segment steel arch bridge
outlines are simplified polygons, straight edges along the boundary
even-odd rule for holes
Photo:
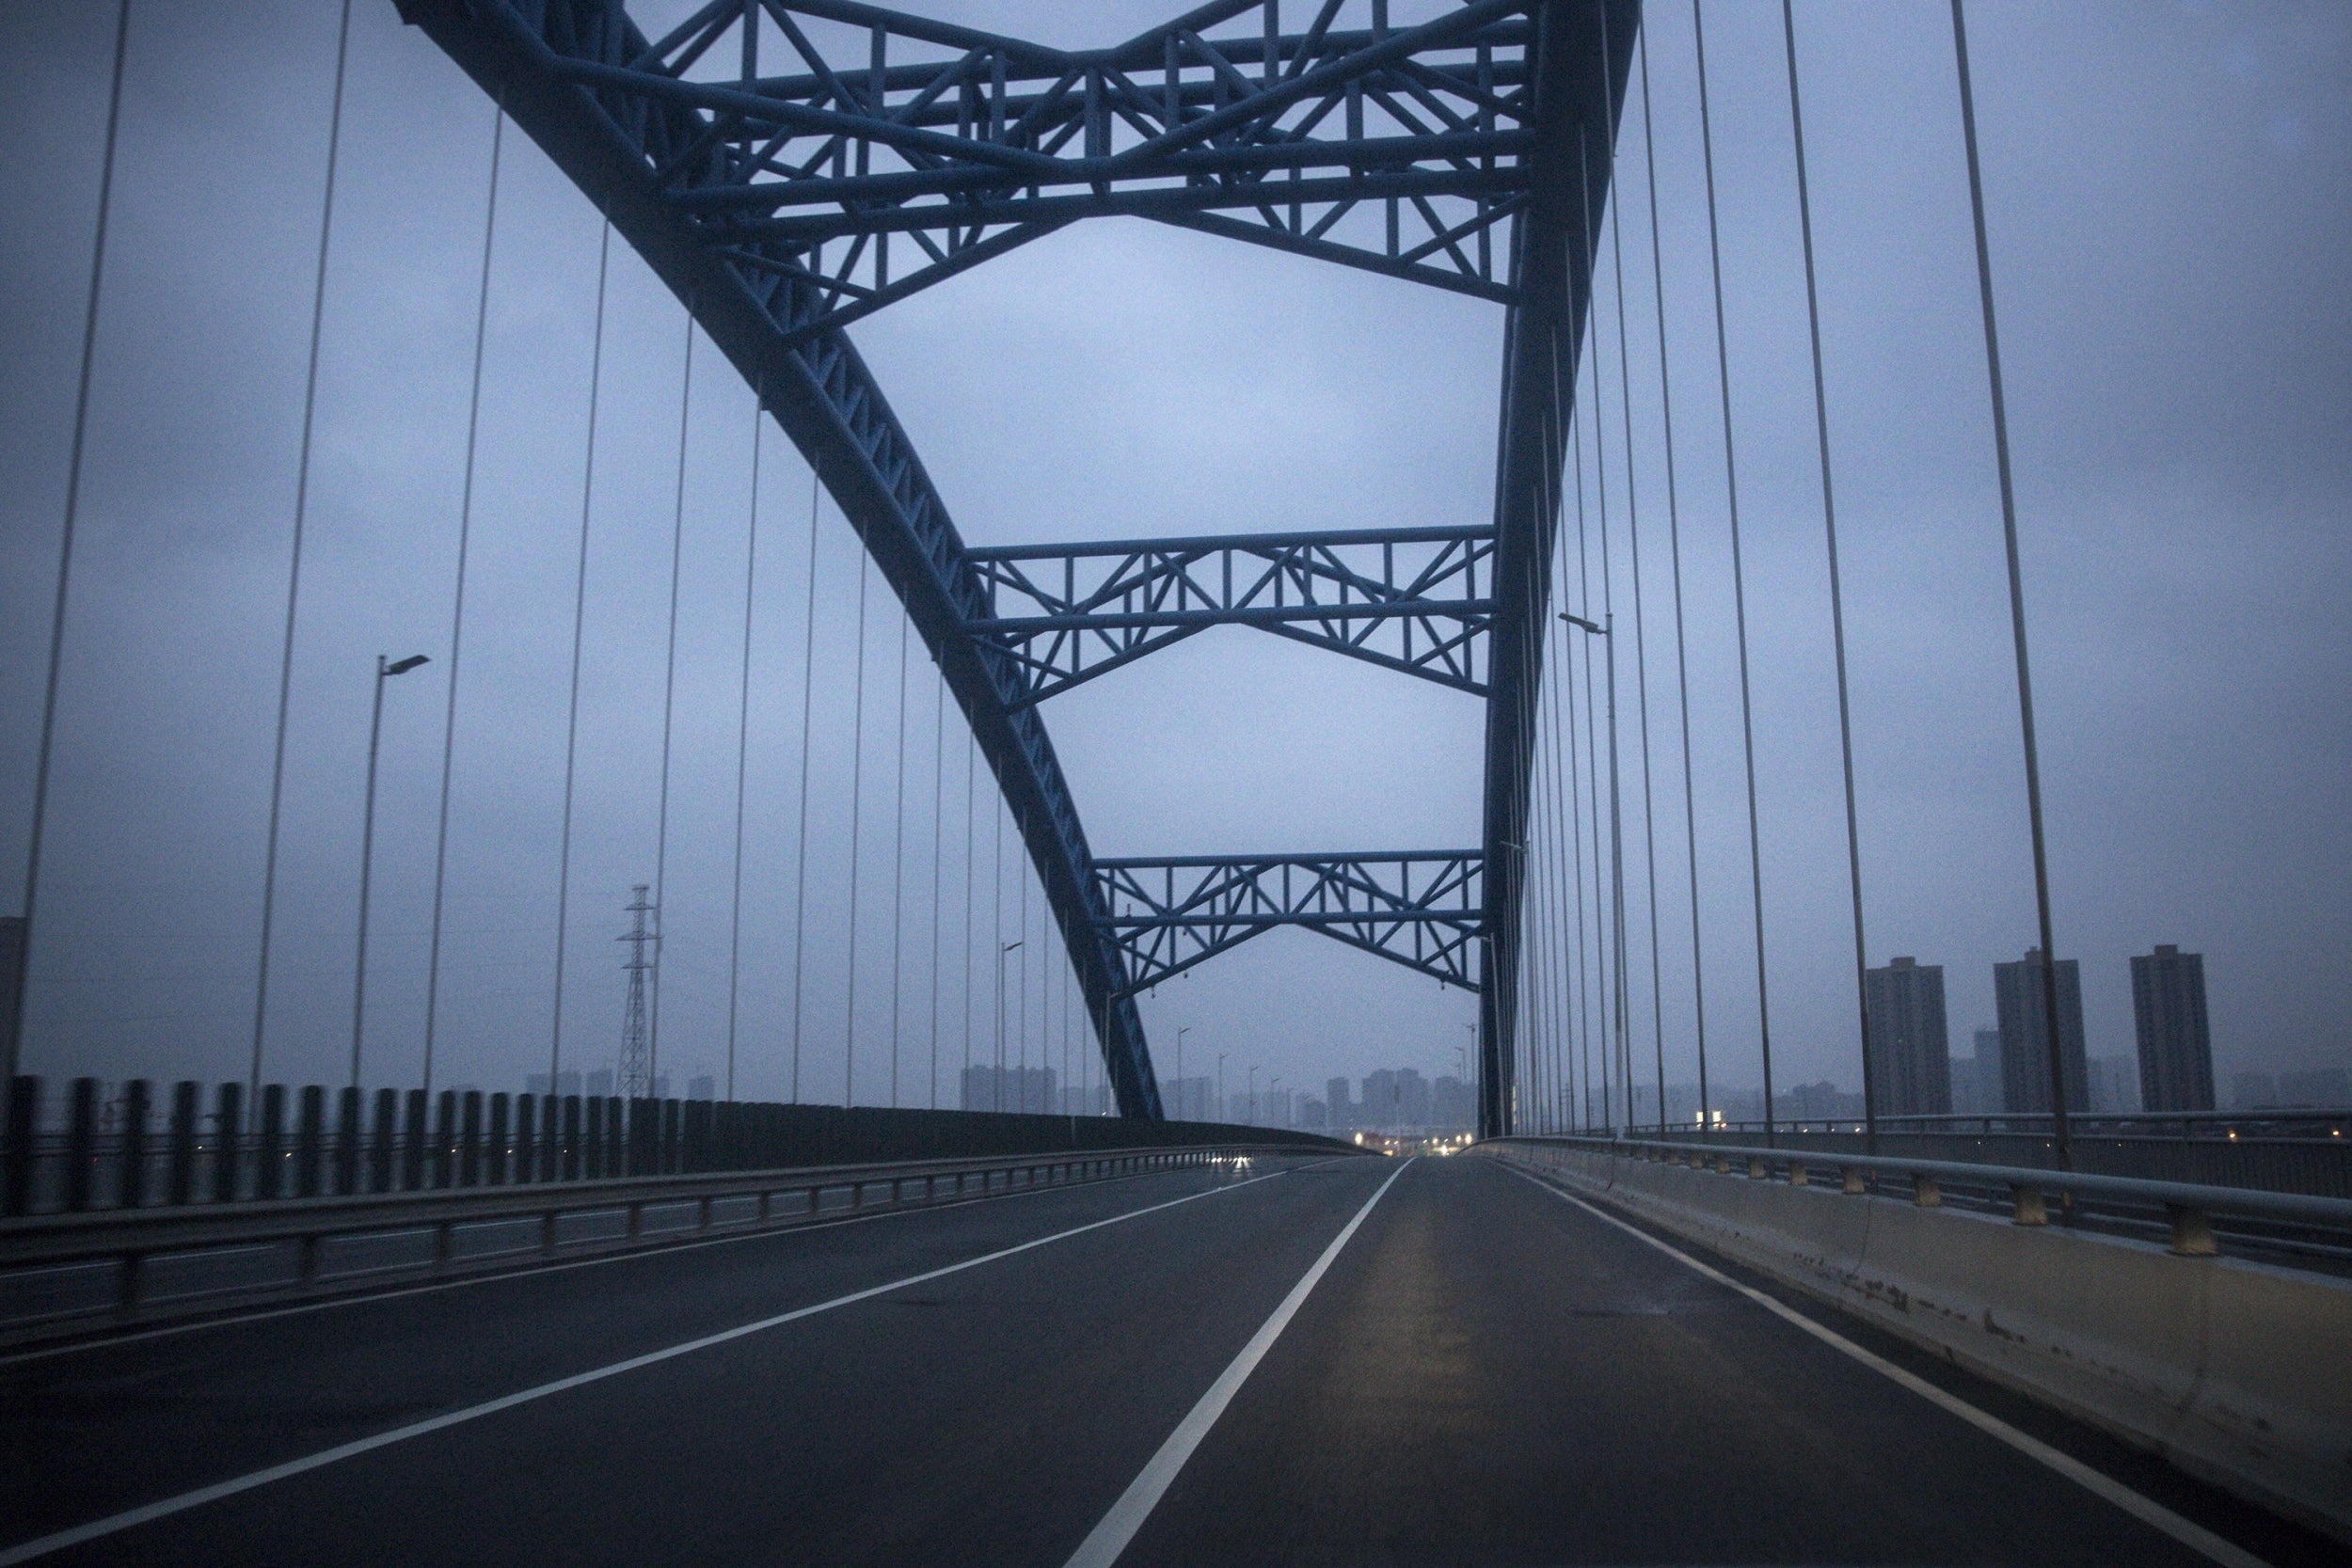
[[[1277,925],[1317,929],[1480,994],[1480,1130],[1508,1132],[1528,784],[1566,427],[1640,0],[1467,0],[1419,24],[1392,24],[1388,0],[1295,0],[1289,30],[1279,0],[1216,0],[1106,50],[1066,51],[847,0],[710,0],[662,39],[647,38],[619,0],[394,0],[593,200],[691,312],[811,464],[937,660],[1015,818],[1082,987],[1122,1115],[1159,1117],[1160,1101],[1135,997],[1142,988]],[[910,438],[844,329],[893,302],[1082,218],[1138,216],[1489,300],[1502,308],[1502,367],[1493,515],[1482,525],[976,550],[964,545]],[[1484,835],[1475,850],[1099,861],[1092,855],[1039,706],[1057,692],[1216,625],[1249,625],[1485,698]]]

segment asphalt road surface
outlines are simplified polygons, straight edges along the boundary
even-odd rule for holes
[[[1018,1564],[1828,1563],[2171,1564],[2326,1560],[2320,1544],[2067,1422],[1826,1314],[1836,1343],[1614,1221],[1492,1161],[1285,1160],[1051,1189],[232,1321],[0,1362],[0,1561],[279,1564],[1014,1563]],[[1931,1381],[1998,1430],[1903,1384],[1855,1348]],[[2036,1440],[2090,1466],[2090,1483],[2028,1450]]]

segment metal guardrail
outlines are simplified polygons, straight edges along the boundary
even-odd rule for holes
[[[92,1318],[119,1323],[256,1296],[271,1300],[352,1288],[396,1271],[440,1276],[688,1241],[714,1233],[755,1233],[866,1209],[879,1190],[882,1207],[951,1202],[972,1194],[1025,1190],[1298,1150],[1281,1146],[1236,1145],[1096,1150],[801,1168],[720,1175],[625,1178],[540,1185],[326,1196],[208,1207],[53,1213],[0,1220],[0,1287],[40,1272],[91,1265],[111,1267],[115,1285],[103,1306],[0,1316],[0,1336],[86,1326]],[[152,1299],[146,1286],[155,1261],[260,1248],[291,1249],[291,1267],[268,1282]],[[414,1264],[329,1272],[324,1266],[329,1243],[422,1232],[431,1235],[430,1258]],[[536,1242],[461,1259],[454,1243],[464,1227],[535,1222]],[[564,1240],[562,1221],[592,1214],[622,1215],[618,1235]],[[648,1212],[692,1205],[691,1223],[646,1229]],[[721,1216],[722,1204],[746,1207],[740,1218]]]
[[[2213,1256],[2218,1249],[2211,1221],[2216,1214],[2322,1227],[2352,1233],[2352,1199],[1971,1162],[1658,1139],[1565,1137],[1500,1138],[1492,1143],[1563,1147],[1729,1172],[1739,1162],[1752,1180],[1784,1176],[1792,1185],[1807,1186],[1816,1168],[1837,1172],[1843,1194],[1867,1195],[1868,1175],[1883,1174],[1907,1180],[1919,1206],[1939,1207],[1945,1180],[2009,1188],[2012,1222],[2026,1227],[2049,1224],[2049,1199],[2056,1195],[2082,1200],[2162,1208],[2169,1224],[2171,1251],[2184,1256]]]

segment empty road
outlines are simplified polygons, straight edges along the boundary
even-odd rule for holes
[[[2146,1460],[1825,1315],[1833,1338],[1495,1160],[1295,1159],[1056,1188],[334,1304],[0,1362],[1,1563],[2178,1563],[2312,1560],[2314,1545]],[[1907,1386],[1856,1349],[1933,1381],[1961,1409]],[[2028,1450],[2038,1440],[2090,1466],[2090,1483]]]

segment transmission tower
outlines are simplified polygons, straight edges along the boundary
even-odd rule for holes
[[[631,929],[616,940],[630,944],[630,957],[623,966],[628,976],[616,1087],[617,1094],[633,1099],[649,1097],[653,1093],[650,1080],[646,996],[646,974],[658,968],[660,948],[659,929],[648,931],[646,916],[658,911],[648,898],[649,885],[638,884],[633,887],[633,900],[625,911],[632,916]],[[655,956],[649,959],[645,951],[650,943]]]

